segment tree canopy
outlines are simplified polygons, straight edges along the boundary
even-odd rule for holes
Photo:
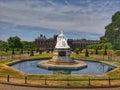
[[[30,42],[26,41],[22,41],[23,49],[26,50],[30,50],[34,48],[34,42],[32,41]]]
[[[116,12],[112,17],[112,22],[104,28],[106,29],[105,34],[104,36],[106,40],[112,43],[114,49],[119,49],[120,51],[120,11]]]
[[[13,36],[15,37],[9,37],[8,42],[9,48],[13,48],[11,49],[18,48],[16,49],[21,48],[22,48],[22,46],[21,39],[17,36]]]
[[[4,50],[8,49],[8,43],[4,41],[0,40],[0,50]]]

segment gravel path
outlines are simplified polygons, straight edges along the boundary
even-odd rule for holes
[[[72,89],[68,88],[70,89],[58,88],[40,88],[34,87],[20,86],[8,85],[4,84],[0,84],[0,90],[120,90],[120,87],[112,88],[79,88],[75,89],[71,88]]]

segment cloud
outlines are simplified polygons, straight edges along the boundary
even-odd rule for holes
[[[10,0],[12,1],[6,0],[1,0],[0,3],[0,21],[10,23],[14,25],[25,25],[35,27],[46,28],[56,30],[77,31],[90,33],[94,33],[103,34],[105,30],[104,29],[105,26],[110,23],[112,14],[117,11],[120,10],[119,6],[120,2],[119,0],[114,1],[114,0],[72,0]]]

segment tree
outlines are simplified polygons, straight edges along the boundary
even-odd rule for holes
[[[98,54],[98,49],[95,49],[95,54]]]
[[[82,38],[81,40],[88,40],[86,38]]]
[[[34,49],[34,42],[32,41],[30,42],[26,41],[22,41],[22,45],[24,50],[29,50],[27,51],[32,50]]]
[[[107,46],[105,46],[104,53],[104,55],[107,55]]]
[[[78,54],[83,50],[81,48],[77,48],[73,51],[77,54]]]
[[[21,49],[20,54],[23,54],[23,49]]]
[[[43,50],[39,49],[39,54],[42,54]]]
[[[8,50],[8,43],[4,41],[0,40],[0,50],[3,51],[3,50],[6,51]]]
[[[36,52],[39,52],[39,54],[42,54],[43,50],[42,50],[38,48],[36,48]],[[47,50],[47,52],[48,52],[48,51]]]
[[[99,43],[100,41],[100,43],[104,43],[108,42],[105,36],[101,36],[100,39]]]
[[[106,35],[104,35],[107,41],[111,42],[113,46],[114,49],[119,49],[120,51],[120,42],[119,44],[120,38],[120,11],[116,12],[112,17],[112,22],[104,28],[106,29],[105,34]]]
[[[120,34],[119,36],[115,41],[113,47],[115,50],[120,50]]]
[[[36,48],[36,52],[39,52],[39,48]]]
[[[87,46],[88,49],[96,49],[94,50],[98,49],[96,50],[104,49],[106,45],[107,47],[107,49],[112,49],[113,46],[112,45],[110,42],[105,42],[107,43],[102,43],[98,44],[90,45]]]
[[[86,50],[85,55],[87,57],[89,57],[89,53],[87,48]]]
[[[13,48],[12,51],[12,55],[15,55],[15,52]]]
[[[30,55],[30,56],[34,56],[34,54],[33,50],[31,50]]]
[[[17,36],[13,37],[10,37],[8,40],[8,42],[9,48],[13,49],[17,48],[16,49],[22,48],[22,44],[20,38]]]

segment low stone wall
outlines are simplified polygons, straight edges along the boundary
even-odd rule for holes
[[[47,63],[50,61],[48,60],[46,61],[40,61],[37,66],[40,67],[50,70],[77,70],[82,69],[87,67],[87,64],[83,63],[85,62],[75,60],[75,63],[72,64],[74,65],[70,65],[66,63],[66,66],[65,64],[63,65],[62,63],[58,65],[59,64],[53,64]]]
[[[13,61],[6,64],[6,65],[11,66],[20,62],[28,61],[35,60],[47,60],[52,58],[34,58],[32,59],[25,59]]]

